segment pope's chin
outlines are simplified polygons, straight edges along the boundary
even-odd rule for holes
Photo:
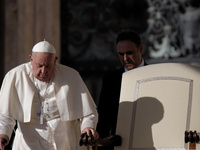
[[[38,77],[37,79],[44,82],[48,81],[50,79],[47,77]]]

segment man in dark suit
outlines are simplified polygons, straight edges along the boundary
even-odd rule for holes
[[[120,93],[121,85],[122,74],[126,71],[139,67],[146,65],[146,64],[141,56],[143,51],[143,48],[139,34],[132,30],[122,30],[118,35],[116,41],[116,45],[119,58],[123,67],[118,70],[114,72],[109,74],[103,78],[102,87],[98,104],[99,121],[97,125],[97,130],[99,134],[100,137],[103,138],[107,137],[110,135],[115,135],[116,126],[117,120]],[[115,146],[98,146],[98,150],[113,150]]]

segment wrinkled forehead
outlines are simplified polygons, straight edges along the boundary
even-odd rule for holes
[[[55,54],[49,53],[34,52],[32,54],[32,59],[34,60],[31,60],[35,63],[48,63],[49,64],[54,62],[55,58]]]

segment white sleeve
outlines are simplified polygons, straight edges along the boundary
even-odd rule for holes
[[[93,114],[86,116],[81,119],[81,123],[82,121],[81,126],[81,132],[84,128],[89,127],[96,129],[96,127],[98,120],[98,114]]]
[[[4,134],[8,136],[10,140],[10,138],[12,133],[15,125],[16,123],[16,121],[10,117],[9,117],[5,115],[0,114],[0,134]]]

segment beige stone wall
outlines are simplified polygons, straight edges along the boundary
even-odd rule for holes
[[[5,18],[4,47],[4,74],[11,69],[16,66],[22,63],[29,61],[29,57],[28,57],[31,53],[32,48],[36,43],[45,39],[53,44],[57,51],[57,55],[60,56],[60,2],[57,0],[15,0],[9,1],[5,0]]]

